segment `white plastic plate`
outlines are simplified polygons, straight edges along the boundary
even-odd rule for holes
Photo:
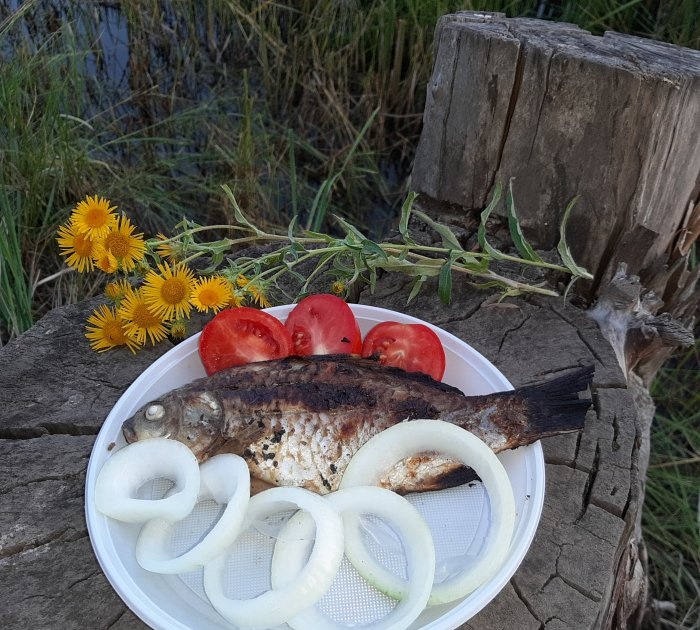
[[[201,570],[180,576],[165,576],[144,571],[136,562],[134,548],[140,525],[117,522],[95,511],[94,491],[97,474],[110,454],[125,444],[121,431],[122,423],[144,404],[177,387],[205,375],[197,350],[198,334],[182,342],[155,362],[140,375],[115,404],[96,439],[87,469],[85,500],[86,519],[91,542],[100,566],[116,591],[134,613],[156,630],[175,630],[234,629],[209,604],[201,586]],[[531,544],[541,515],[545,487],[543,454],[539,443],[499,454],[511,481],[516,503],[516,526],[507,560],[494,577],[464,599],[444,605],[427,608],[411,626],[411,630],[453,630],[484,608],[502,589],[517,569]],[[456,557],[461,558],[477,553],[488,530],[488,503],[480,484],[448,490],[413,495],[409,498],[421,512],[433,531],[438,569],[448,572]],[[422,320],[397,312],[370,306],[351,305],[364,336],[378,322],[422,323],[431,327],[441,339],[446,353],[445,381],[471,396],[513,389],[507,379],[483,356],[458,338]],[[360,578],[344,565],[332,589],[318,605],[332,618],[351,627],[365,624],[387,612],[390,600],[363,584],[357,583]],[[248,535],[237,547],[235,578],[244,583],[234,597],[249,597],[258,594],[250,591],[251,585],[268,583],[270,552],[259,549],[261,536]],[[187,549],[187,525],[212,518],[211,513],[187,518],[177,543]],[[265,309],[283,321],[294,305]]]

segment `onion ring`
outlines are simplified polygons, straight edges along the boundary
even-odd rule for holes
[[[128,444],[109,457],[99,472],[95,486],[95,505],[98,511],[114,519],[125,522],[143,522],[156,518],[172,521],[180,520],[190,513],[196,502],[200,484],[199,466],[196,457],[186,445],[178,441],[165,438],[152,438]],[[145,482],[165,477],[175,483],[175,491],[163,499],[135,499],[136,492]]]
[[[250,475],[245,459],[233,454],[220,454],[208,460],[200,466],[200,488],[197,502],[212,499],[226,507],[218,520],[203,538],[189,550],[177,557],[171,557],[168,553],[168,546],[174,527],[174,523],[161,519],[153,519],[143,526],[136,543],[136,559],[145,570],[165,574],[185,573],[201,567],[235,541],[241,530],[250,496]]]
[[[451,423],[437,420],[412,420],[392,426],[373,437],[359,449],[349,462],[340,484],[340,488],[377,483],[385,471],[403,459],[421,451],[434,451],[471,467],[479,475],[489,496],[492,525],[484,547],[473,565],[455,576],[433,586],[428,605],[443,604],[464,597],[492,577],[498,570],[507,556],[515,524],[515,506],[512,488],[505,469],[491,449],[475,435]],[[407,582],[380,565],[366,549],[355,527],[350,527],[346,534],[346,554],[361,575],[368,574],[371,566],[373,584],[381,591],[392,596],[406,592]]]
[[[354,486],[324,496],[342,514],[344,526],[358,520],[362,514],[372,514],[392,523],[400,536],[407,556],[409,577],[403,598],[384,618],[363,626],[363,630],[403,630],[418,617],[425,607],[431,592],[435,568],[435,553],[430,530],[420,514],[406,499],[391,491],[375,486]],[[273,587],[283,587],[293,582],[305,560],[309,540],[313,534],[309,518],[299,518],[295,516],[286,525],[276,543],[273,555],[271,573]],[[286,622],[295,630],[346,630],[348,626],[334,622],[322,614],[316,606],[311,606]],[[374,581],[371,575],[374,565],[370,565],[364,577],[371,585]]]
[[[229,598],[225,595],[223,580],[226,557],[223,553],[204,566],[204,589],[212,605],[225,619],[242,628],[265,628],[283,623],[314,604],[326,593],[340,566],[343,556],[343,528],[341,516],[324,498],[312,492],[299,488],[287,488],[279,487],[266,490],[250,499],[246,519],[248,525],[275,513],[297,507],[309,513],[315,522],[316,530],[314,546],[306,565],[293,582],[281,588],[269,590],[254,598],[242,600]]]

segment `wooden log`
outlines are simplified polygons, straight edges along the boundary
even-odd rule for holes
[[[696,287],[699,271],[689,269],[688,254],[700,231],[700,51],[610,32],[599,38],[575,26],[528,19],[506,19],[502,14],[465,12],[442,17],[436,30],[434,70],[428,88],[424,124],[412,175],[412,188],[435,200],[459,206],[467,212],[484,208],[497,182],[513,183],[518,212],[525,234],[537,248],[550,249],[557,244],[562,213],[571,199],[580,195],[568,229],[574,257],[596,276],[587,294],[590,298],[606,285],[622,262],[665,302],[665,309],[678,316],[692,317],[700,300]]]
[[[435,323],[466,341],[492,361],[516,386],[551,376],[580,365],[594,364],[596,369],[592,392],[594,401],[583,432],[549,439],[544,442],[547,480],[544,513],[533,543],[519,570],[497,598],[462,628],[489,630],[503,627],[597,629],[619,608],[618,572],[629,570],[628,550],[634,547],[634,525],[639,512],[638,473],[638,419],[635,405],[613,350],[594,321],[564,301],[548,299],[496,301],[488,293],[456,285],[451,305],[445,307],[436,299],[420,298],[407,306],[408,280],[398,275],[380,278],[375,294],[361,293],[360,302],[401,310]],[[83,491],[86,466],[94,439],[111,407],[137,375],[171,346],[168,342],[133,355],[124,349],[98,354],[91,351],[84,337],[84,320],[95,305],[94,301],[53,310],[27,333],[0,349],[0,473],[0,625],[7,630],[108,628],[135,630],[146,626],[128,610],[109,586],[92,553],[84,520]]]

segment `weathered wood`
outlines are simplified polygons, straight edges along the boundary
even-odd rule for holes
[[[405,311],[439,325],[471,344],[501,369],[516,386],[541,379],[580,365],[594,363],[596,370],[593,387],[594,407],[589,413],[584,432],[546,440],[547,482],[544,512],[535,540],[521,567],[500,595],[464,628],[487,630],[506,627],[587,629],[602,628],[616,594],[616,572],[627,569],[627,555],[639,509],[636,481],[638,462],[638,417],[614,352],[593,320],[577,309],[559,300],[513,300],[499,305],[489,294],[458,285],[451,305],[443,306],[435,299],[419,299],[407,307],[408,281],[402,277],[388,276],[379,280],[375,294],[361,293],[361,302]],[[94,304],[89,302],[52,311],[26,334],[0,349],[0,495],[0,626],[12,630],[98,627],[131,630],[144,627],[111,589],[92,555],[83,514],[83,489],[85,469],[95,435],[111,407],[136,375],[171,346],[167,343],[134,355],[125,350],[98,354],[91,352],[83,336],[84,319]]]
[[[412,188],[434,199],[460,206],[467,211],[484,208],[496,183],[514,179],[514,193],[524,232],[537,248],[551,249],[559,239],[558,229],[564,208],[576,195],[580,195],[569,226],[570,243],[577,260],[597,276],[589,294],[606,285],[621,261],[666,303],[666,309],[679,316],[692,316],[700,298],[695,288],[699,271],[688,270],[688,253],[700,230],[700,51],[610,32],[599,38],[574,26],[527,19],[507,19],[500,14],[466,12],[442,17],[436,30],[434,71],[428,87],[423,129],[412,175]]]
[[[638,277],[627,275],[626,265],[622,264],[609,285],[603,290],[594,306],[588,310],[588,315],[598,322],[602,332],[611,344],[618,358],[619,365],[628,376],[636,369],[648,388],[655,373],[670,357],[675,348],[693,346],[694,338],[692,332],[666,313],[656,316],[654,312],[658,306],[658,298],[652,293],[642,293],[642,288]]]

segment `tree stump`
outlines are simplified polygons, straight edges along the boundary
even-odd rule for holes
[[[593,320],[578,309],[556,299],[512,300],[505,304],[496,302],[493,295],[463,286],[455,287],[452,303],[445,308],[435,297],[421,298],[407,307],[408,288],[401,277],[387,276],[379,280],[375,294],[361,293],[360,302],[401,310],[435,323],[466,341],[492,361],[517,386],[557,374],[572,367],[594,364],[593,401],[584,432],[544,440],[547,482],[544,511],[533,545],[515,576],[493,602],[462,628],[487,630],[505,627],[584,630],[603,627],[619,598],[617,572],[627,569],[627,556],[639,506],[637,486],[638,420],[633,400],[612,349]],[[84,321],[96,303],[92,301],[52,311],[26,333],[0,349],[0,402],[5,410],[0,421],[0,532],[0,626],[7,630],[108,628],[130,630],[145,627],[112,590],[93,556],[84,519],[83,492],[86,468],[94,438],[113,404],[141,371],[172,346],[167,342],[134,355],[124,349],[98,354],[91,351],[83,335]]]
[[[557,244],[562,213],[573,197],[580,195],[568,226],[574,258],[596,276],[587,293],[590,298],[613,277],[621,262],[665,303],[665,310],[679,317],[693,317],[700,300],[696,287],[700,269],[689,270],[688,255],[700,229],[700,51],[610,32],[599,38],[573,25],[529,19],[506,19],[502,14],[465,12],[442,17],[436,30],[434,71],[428,87],[423,128],[412,175],[412,190],[468,211],[484,209],[496,183],[506,184],[512,178],[519,219],[526,235],[537,248],[550,249]]]

